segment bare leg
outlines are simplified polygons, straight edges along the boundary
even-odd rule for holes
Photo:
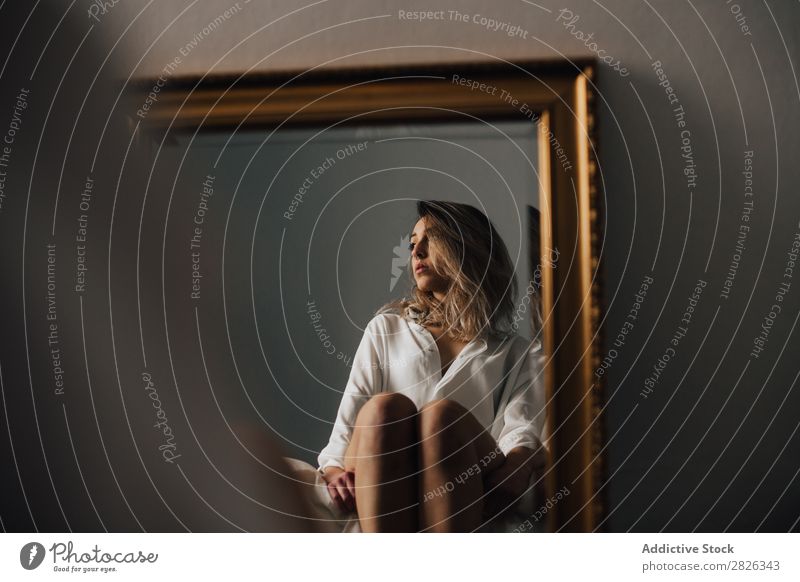
[[[345,469],[355,473],[356,505],[362,532],[394,531],[399,532],[417,532],[418,509],[417,486],[417,443],[416,408],[410,399],[400,394],[387,393],[374,396],[363,406],[356,420],[356,424],[345,459]]]
[[[471,413],[462,406],[450,400],[438,400],[425,405],[419,412],[420,504],[420,530],[434,532],[473,531],[482,523],[484,476],[503,463],[505,457],[496,447],[495,441],[483,428]]]

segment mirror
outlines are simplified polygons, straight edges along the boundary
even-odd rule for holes
[[[198,343],[173,348],[177,379],[200,386],[213,385],[216,405],[228,416],[271,427],[288,456],[312,463],[327,440],[363,329],[378,307],[410,291],[408,233],[416,220],[415,203],[419,198],[465,202],[483,210],[497,228],[515,265],[518,289],[514,319],[517,332],[544,349],[549,457],[544,476],[548,498],[566,486],[570,492],[535,527],[555,531],[589,531],[603,518],[599,491],[602,475],[601,385],[597,385],[599,298],[598,212],[593,171],[592,63],[568,62],[317,71],[272,76],[175,79],[167,87],[142,78],[129,93],[131,121],[137,128],[135,148],[147,161],[135,179],[148,196],[141,222],[167,219],[163,244],[144,242],[143,253],[162,253],[165,325]],[[197,367],[197,354],[202,350],[205,371]]]

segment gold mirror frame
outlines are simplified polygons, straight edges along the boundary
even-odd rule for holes
[[[540,184],[541,246],[543,258],[554,248],[559,251],[557,267],[542,259],[542,303],[550,453],[546,481],[547,499],[565,485],[570,492],[546,512],[548,531],[593,531],[604,515],[601,411],[604,388],[594,374],[600,363],[601,344],[598,325],[601,320],[599,262],[602,211],[596,185],[594,93],[594,61],[454,63],[449,65],[326,69],[279,73],[169,78],[165,84],[153,79],[136,80],[128,93],[131,124],[157,140],[138,144],[147,148],[175,133],[353,123],[385,123],[433,121],[463,121],[470,116],[485,120],[526,120],[538,123],[538,169]]]

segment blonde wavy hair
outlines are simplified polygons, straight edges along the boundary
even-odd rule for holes
[[[417,203],[418,216],[425,219],[429,253],[434,270],[450,283],[441,303],[429,292],[422,292],[414,282],[410,296],[385,304],[378,312],[394,311],[421,324],[439,324],[448,335],[460,341],[469,341],[484,333],[495,336],[513,335],[512,323],[517,285],[513,265],[506,246],[494,226],[485,214],[471,205],[451,202],[424,200]],[[408,264],[410,279],[414,281],[411,253]]]

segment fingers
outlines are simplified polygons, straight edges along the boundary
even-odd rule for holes
[[[356,507],[355,477],[353,472],[347,472],[344,477],[345,485],[351,501],[351,511],[355,511]]]
[[[341,497],[337,488],[333,482],[329,482],[327,486],[328,491],[331,498],[338,510],[342,512],[346,511],[346,507],[344,501]]]
[[[348,511],[352,511],[353,507],[353,500],[351,495],[344,481],[344,478],[337,480],[336,488],[339,496],[342,500],[344,508]]]
[[[340,511],[347,512],[355,510],[355,489],[354,474],[351,472],[344,472],[335,476],[328,484],[328,490],[332,500]]]

